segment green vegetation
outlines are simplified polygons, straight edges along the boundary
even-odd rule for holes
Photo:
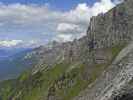
[[[114,46],[111,48],[112,55],[113,55],[112,59],[114,59],[118,54],[126,45],[127,44],[122,44]]]
[[[112,55],[110,61],[107,62],[107,63],[88,65],[89,64],[77,63],[76,62],[69,64],[71,63],[65,63],[65,61],[52,67],[47,70],[41,70],[35,73],[30,72],[30,71],[25,72],[16,80],[11,80],[5,81],[0,84],[0,100],[12,100],[10,99],[17,100],[48,100],[52,97],[56,98],[60,100],[71,100],[76,96],[90,84],[94,82],[102,73],[112,61],[112,59],[114,59],[124,46],[125,45],[118,45],[120,46],[115,46],[111,48],[107,48],[109,53]]]
[[[85,88],[88,84],[87,85],[87,80],[83,80],[82,73],[83,75],[84,67],[86,67],[79,64],[78,67],[74,68],[68,72],[65,73],[57,80],[55,82],[52,86],[52,87],[54,90],[54,94],[55,96],[60,98],[62,100],[69,100],[73,98],[74,97],[79,94],[79,92]],[[49,92],[51,93],[51,89]]]
[[[7,100],[7,98],[13,93],[11,92],[16,83],[16,80],[7,80],[0,83],[0,100],[2,99],[3,100]]]

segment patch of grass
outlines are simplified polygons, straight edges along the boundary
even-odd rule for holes
[[[119,53],[126,45],[127,44],[122,44],[114,46],[111,48],[112,55],[113,55],[112,59],[114,59]]]
[[[129,85],[133,85],[133,80],[132,78],[129,82]]]
[[[57,80],[56,83],[55,83],[51,86],[55,89],[54,93],[55,92],[54,94],[55,96],[60,98],[62,100],[70,100],[74,97],[76,96],[83,90],[87,87],[89,83],[88,81],[83,79],[83,74],[85,66],[81,64],[77,65],[77,67],[75,67],[68,72],[65,72],[63,76],[63,78]],[[49,92],[51,92],[50,90]]]
[[[55,94],[53,94],[57,97],[60,97],[61,100],[71,100],[76,96],[90,84],[94,82],[97,78],[102,73],[106,66],[106,64],[97,64],[92,66],[93,68],[89,77],[91,78],[88,80],[84,80],[83,78],[83,74],[85,71],[87,66],[85,65],[80,64],[78,65],[76,66],[78,67],[74,67],[70,72],[65,73],[64,77],[65,76],[67,77],[65,77],[61,80],[57,81],[57,83],[52,85],[55,86]],[[59,85],[62,85],[62,88],[58,89],[56,85],[57,84],[60,83]],[[72,82],[70,86],[67,85],[70,84],[71,81]]]
[[[12,94],[12,90],[13,88],[16,84],[16,80],[14,79],[10,80],[7,80],[0,83],[0,98],[2,98],[2,100],[8,100],[8,97]]]
[[[101,74],[107,67],[107,64],[97,64],[93,65],[93,68],[90,75],[90,81],[89,79],[90,83],[91,83],[95,81]]]
[[[26,71],[19,76],[21,77],[18,77],[18,80],[21,82],[27,80],[29,76],[30,72],[28,71]]]
[[[35,74],[31,75],[29,72],[25,72],[20,76],[18,80],[20,81],[18,83],[19,85],[15,87],[14,92],[12,96],[10,96],[11,98],[14,97],[15,97],[15,100],[17,99],[22,100],[41,100],[39,99],[43,97],[43,98],[47,96],[48,92],[48,89],[53,82],[58,79],[61,75],[65,73],[66,70],[69,66],[69,64],[67,64],[63,62],[63,63],[58,64],[56,65],[52,68],[46,71],[40,71]],[[3,93],[8,94],[10,93],[6,93],[5,92]],[[9,95],[8,97],[9,99]]]

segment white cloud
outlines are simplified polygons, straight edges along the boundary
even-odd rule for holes
[[[56,41],[61,42],[72,41],[73,37],[71,34],[59,34],[59,36],[58,34],[56,38],[53,39]]]
[[[46,36],[52,36],[52,37],[54,40],[56,36],[57,37],[63,40],[64,41],[71,40],[78,37],[82,36],[82,33],[85,33],[89,24],[89,21],[91,17],[103,12],[104,13],[108,11],[110,9],[116,5],[110,0],[102,0],[98,2],[97,2],[92,6],[87,5],[86,3],[78,4],[75,8],[68,11],[63,12],[51,9],[50,6],[51,5],[45,5],[41,6],[33,5],[13,4],[7,5],[1,3],[0,6],[0,34],[6,33],[11,34],[16,34],[24,36],[23,35],[25,34],[19,34],[22,33],[26,33],[27,36],[24,37],[29,38],[38,38],[36,39],[42,38],[42,35],[44,35],[44,39],[45,38],[49,38],[48,39],[51,37],[45,37]],[[0,42],[1,46],[3,44],[10,46],[11,45],[16,45],[15,43],[11,41],[6,41],[8,42]],[[51,35],[46,35],[46,34],[53,34]],[[37,35],[32,35],[33,33]],[[40,33],[45,33],[45,35],[44,34],[42,34]]]
[[[73,24],[62,23],[58,25],[57,30],[57,31],[64,32],[68,30],[75,30],[76,27],[77,29],[77,25]]]
[[[0,40],[0,47],[34,47],[38,46],[38,44],[40,41],[31,40],[27,41],[21,40]]]
[[[93,16],[95,16],[99,14],[100,13],[104,13],[106,12],[115,6],[115,4],[110,0],[102,0],[98,2],[97,2],[92,6],[91,7],[89,6],[85,3],[80,4],[74,9],[73,9],[70,11],[63,14],[64,18],[64,21],[65,19],[66,23],[59,23],[57,27],[57,31],[60,33],[63,33],[68,34],[68,37],[65,34],[65,36],[63,35],[62,39],[63,41],[65,37],[66,36],[66,39],[65,40],[67,40],[67,37],[69,41],[70,39],[74,39],[74,38],[70,38],[70,35],[71,33],[72,35],[71,37],[75,37],[76,38],[80,37],[84,35],[83,33],[85,33],[89,24],[90,18]],[[80,36],[77,36],[78,35]]]
[[[24,41],[20,40],[2,40],[4,41],[0,41],[0,46],[6,47],[10,47],[15,46],[22,43]]]
[[[71,34],[78,31],[78,32],[83,30],[80,30],[80,27],[77,25],[69,23],[60,23],[57,27],[57,32],[64,33],[68,33],[68,31],[70,35]]]
[[[105,13],[106,12],[115,6],[114,2],[113,4],[111,0],[101,0],[101,2],[96,2],[91,9],[92,15],[95,16],[100,13]]]

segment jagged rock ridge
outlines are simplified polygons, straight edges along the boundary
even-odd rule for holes
[[[126,1],[114,8],[108,12],[104,14],[100,14],[97,16],[92,18],[87,33],[87,35],[80,39],[65,43],[53,45],[52,47],[48,48],[42,47],[38,48],[29,55],[37,55],[40,59],[37,65],[30,72],[22,74],[16,81],[15,79],[15,84],[8,85],[12,87],[8,89],[4,86],[5,90],[1,89],[0,90],[1,91],[0,96],[2,96],[2,100],[62,100],[111,100],[122,100],[125,94],[131,98],[132,97],[131,93],[132,85],[133,70],[132,66],[133,56],[133,47],[132,43],[133,37],[133,7],[132,9],[133,1],[131,0],[124,0]],[[20,84],[18,86],[14,87],[16,84]]]

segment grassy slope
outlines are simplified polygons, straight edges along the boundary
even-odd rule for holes
[[[0,95],[2,100],[8,100],[11,98],[13,98],[15,100],[46,100],[53,97],[58,99],[59,100],[70,100],[74,97],[76,96],[90,84],[96,80],[98,76],[102,73],[111,62],[109,62],[106,64],[94,64],[92,67],[90,75],[88,80],[84,79],[84,73],[88,67],[87,65],[81,63],[73,64],[67,64],[63,62],[61,63],[56,65],[52,68],[48,70],[41,71],[34,74],[33,75],[28,72],[23,73],[18,79],[17,81],[5,81],[4,86],[2,84],[1,86],[5,88],[1,88],[0,93],[1,93]],[[112,54],[112,58],[113,60],[124,46],[115,46],[109,49]],[[71,67],[74,66],[76,67]],[[16,84],[18,85],[13,85]]]

